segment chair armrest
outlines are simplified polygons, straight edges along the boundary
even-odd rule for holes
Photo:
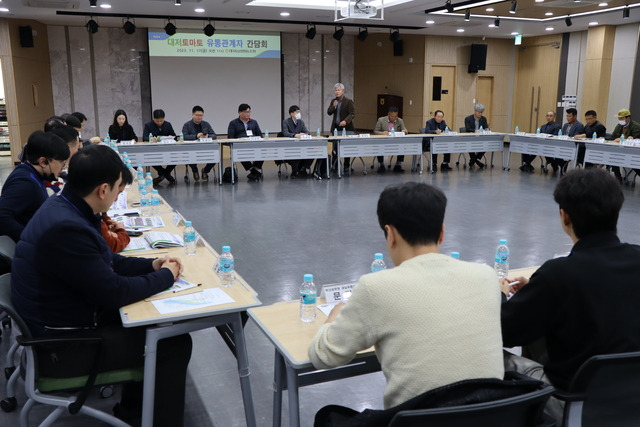
[[[16,337],[16,341],[23,346],[30,346],[52,344],[79,343],[99,343],[103,341],[102,337],[92,337],[88,336],[84,337],[67,337],[45,338],[26,338],[21,335]]]
[[[580,393],[572,393],[556,389],[553,394],[554,397],[563,401],[568,402],[582,401],[585,400],[586,396],[584,394]]]

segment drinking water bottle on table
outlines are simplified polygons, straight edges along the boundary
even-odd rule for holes
[[[300,319],[304,322],[313,322],[316,317],[316,304],[317,292],[316,287],[313,281],[313,274],[305,274],[303,277],[304,280],[300,288]]]

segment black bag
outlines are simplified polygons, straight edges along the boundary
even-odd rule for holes
[[[222,178],[222,182],[230,183],[232,182],[231,167],[226,167],[223,173]],[[238,173],[236,168],[234,166],[234,170],[235,182],[233,183],[237,183]]]

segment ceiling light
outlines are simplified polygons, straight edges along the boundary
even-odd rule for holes
[[[565,22],[567,26],[568,27],[572,26],[572,21],[570,16],[568,16],[565,18]]]
[[[104,3],[100,5],[101,8],[106,9],[110,9],[112,7],[111,4],[105,3]]]
[[[136,29],[134,22],[130,21],[127,17],[127,21],[123,24],[123,27],[122,27],[125,32],[125,33],[130,35],[135,33]]]
[[[553,31],[554,29],[554,27],[552,26],[548,26],[550,27],[546,27],[545,30],[548,31]]]
[[[499,26],[500,28],[500,19],[498,16],[494,21],[494,27],[498,28]]]
[[[603,7],[608,6],[608,3],[606,2],[602,2],[598,4],[599,7]]]
[[[453,5],[451,4],[451,0],[446,0],[445,7],[448,13],[453,13],[454,11]]]
[[[471,12],[470,9],[467,9],[465,13],[464,20],[468,22],[469,21],[470,21]]]
[[[485,11],[489,12],[493,12],[494,10],[495,9],[490,7],[485,9],[487,10]]]
[[[594,26],[598,25],[598,22],[594,22],[596,21],[592,22],[589,22],[589,26]]]
[[[460,33],[464,32],[465,30],[462,28],[458,28],[456,31]]]
[[[204,13],[205,11],[205,9],[203,8],[198,8],[194,9],[194,12],[199,13]]]
[[[510,8],[509,13],[514,14],[516,13],[517,9],[517,1],[513,0],[512,0]]]
[[[203,28],[203,32],[206,36],[210,37],[214,35],[215,33],[215,27],[211,24],[211,20],[209,20],[207,25]]]
[[[336,26],[332,37],[336,40],[339,41],[341,40],[344,35],[344,30],[342,26]]]
[[[97,0],[89,0],[90,6],[90,7],[95,8],[97,7]]]
[[[623,7],[623,19],[625,19],[629,18],[630,14],[630,9],[627,5],[624,9]]]
[[[395,28],[391,28],[393,29],[390,29],[390,33],[389,40],[395,43],[396,42],[398,41],[400,36],[399,33],[399,29]]]
[[[536,3],[540,3],[544,2],[544,0],[535,0]]]
[[[182,0],[174,0],[174,6],[181,6],[182,4]]]
[[[286,17],[290,16],[290,13],[288,12],[282,12],[281,11],[280,16]]]
[[[513,36],[520,34],[517,32],[512,32],[511,35],[515,35]]]
[[[86,25],[87,31],[92,34],[94,34],[98,32],[99,26],[97,22],[95,20],[91,19],[86,23]]]
[[[546,11],[545,16],[552,16],[553,14],[553,12],[547,12]]]
[[[312,27],[309,25],[307,25],[307,30],[305,36],[307,39],[312,40],[313,40],[316,34],[316,30],[315,23]]]
[[[428,20],[427,19],[426,24],[433,24],[436,22],[432,20]]]
[[[169,20],[168,21],[164,28],[166,34],[170,36],[172,36],[176,34],[177,30],[176,26]]]
[[[495,28],[495,25],[492,23],[487,26],[490,28]]]
[[[368,28],[367,30],[366,26],[361,26],[359,32],[357,36],[357,39],[361,41],[365,41],[368,36]]]
[[[9,12],[9,9],[4,7],[1,7],[0,10],[0,12]]]

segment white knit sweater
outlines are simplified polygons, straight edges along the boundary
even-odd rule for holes
[[[500,321],[501,292],[495,272],[488,266],[475,263],[460,261],[441,254],[425,254],[413,258],[394,268],[362,276],[351,297],[334,322],[321,327],[309,345],[309,356],[315,368],[324,369],[344,365],[350,361],[358,351],[374,346],[387,382],[384,397],[384,408],[393,407],[428,390],[461,380],[475,378],[504,378]]]

